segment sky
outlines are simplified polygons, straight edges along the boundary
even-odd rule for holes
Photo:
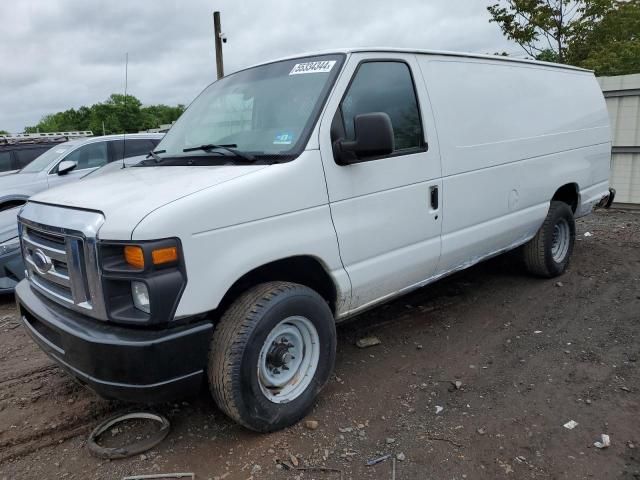
[[[181,0],[22,0],[8,3],[1,8],[0,48],[0,129],[18,133],[27,126],[36,124],[45,114],[105,101],[110,94],[124,92],[124,54],[129,53],[128,92],[147,104],[189,104],[202,89],[216,79],[212,11],[221,10],[223,32],[229,40],[224,46],[225,74],[256,63],[294,54],[341,47],[381,46],[431,49],[483,53],[506,52],[519,54],[517,46],[503,38],[497,25],[490,24],[486,6],[493,2],[481,0],[397,0],[393,2],[378,0]]]

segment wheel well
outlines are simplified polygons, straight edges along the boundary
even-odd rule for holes
[[[2,211],[10,209],[15,207],[20,206],[26,203],[26,200],[22,199],[18,199],[16,200],[12,200],[4,202],[0,204],[0,211]]]
[[[233,301],[245,291],[258,284],[270,281],[286,281],[304,285],[312,289],[325,299],[334,314],[335,312],[337,297],[337,292],[335,284],[321,263],[315,258],[308,256],[296,256],[275,261],[261,266],[245,274],[232,285],[225,295],[216,311],[216,316],[221,315]]]
[[[579,196],[578,189],[578,185],[575,183],[569,183],[571,184],[566,184],[559,188],[552,197],[552,201],[561,201],[568,204],[571,208],[575,214],[578,204]]]

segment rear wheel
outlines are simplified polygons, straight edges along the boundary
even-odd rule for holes
[[[277,430],[292,425],[305,416],[311,408],[317,395],[328,380],[333,370],[336,346],[335,322],[331,311],[326,302],[314,291],[304,286],[286,282],[270,282],[253,287],[236,300],[223,316],[214,333],[211,344],[208,372],[211,393],[218,406],[230,417],[249,429],[264,432]]]
[[[534,238],[523,246],[523,255],[525,264],[529,272],[539,276],[550,278],[560,275],[567,269],[573,249],[575,238],[575,223],[571,208],[565,202],[552,201],[546,219]]]

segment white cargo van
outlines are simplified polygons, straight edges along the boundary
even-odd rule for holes
[[[331,375],[336,351],[336,322],[497,254],[520,247],[528,270],[543,278],[564,273],[574,245],[574,219],[613,199],[609,189],[610,135],[606,105],[593,73],[576,68],[500,57],[383,49],[353,49],[277,60],[233,73],[207,87],[165,136],[153,154],[139,164],[34,196],[20,212],[20,233],[28,276],[16,289],[23,324],[41,348],[73,375],[107,398],[152,402],[197,390],[205,381],[221,410],[250,429],[271,432],[302,419]]]

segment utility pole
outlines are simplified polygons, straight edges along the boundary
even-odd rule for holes
[[[223,38],[223,33],[222,35],[221,30],[220,11],[214,11],[213,16],[214,24],[215,48],[216,60],[217,78],[219,79],[224,76],[222,42],[226,42],[226,38]]]

